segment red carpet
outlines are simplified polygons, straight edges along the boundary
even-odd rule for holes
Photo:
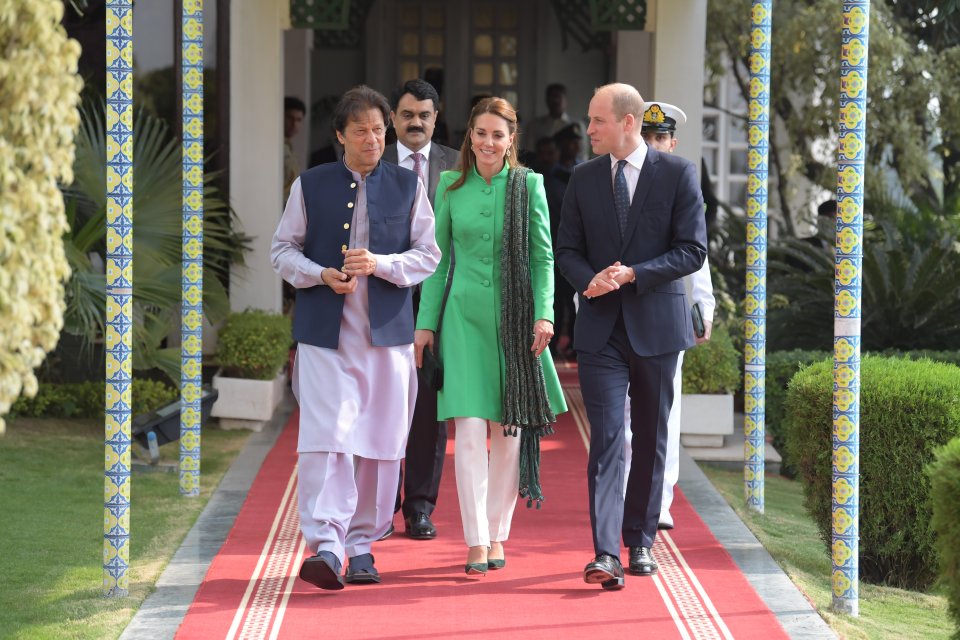
[[[176,637],[183,639],[234,638],[305,638],[422,639],[455,637],[542,638],[618,637],[623,638],[787,638],[782,628],[679,491],[672,512],[678,528],[659,537],[653,552],[661,570],[654,579],[628,576],[624,591],[604,593],[598,586],[583,584],[581,571],[592,555],[585,477],[587,423],[583,421],[578,388],[567,387],[573,411],[562,416],[556,434],[543,442],[544,507],[538,511],[518,503],[510,540],[505,544],[507,567],[481,578],[468,578],[462,570],[466,557],[457,504],[451,439],[438,508],[433,517],[440,536],[432,541],[414,541],[404,536],[401,516],[397,516],[398,533],[373,547],[383,584],[347,587],[341,592],[323,592],[295,578],[301,558],[307,555],[297,530],[295,473],[296,413],[263,465],[229,537],[215,559]]]

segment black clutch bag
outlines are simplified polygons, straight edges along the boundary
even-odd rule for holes
[[[443,368],[439,358],[430,348],[424,348],[422,359],[422,367],[420,372],[423,381],[435,391],[439,391],[443,385]]]

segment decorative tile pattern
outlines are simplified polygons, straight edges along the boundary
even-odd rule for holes
[[[760,513],[764,512],[765,434],[765,365],[766,319],[767,227],[771,32],[772,15],[771,0],[755,0],[752,4],[751,17],[749,66],[750,70],[747,137],[749,141],[746,220],[747,248],[746,260],[745,339],[745,425],[744,460],[745,499],[748,506]]]
[[[834,610],[858,616],[859,488],[859,412],[861,328],[861,307],[864,171],[866,151],[867,63],[870,2],[861,0],[843,2],[843,26],[841,44],[841,83],[839,131],[835,274],[834,389],[833,418],[832,581]]]
[[[182,0],[182,40],[181,44],[182,84],[182,175],[183,184],[182,241],[181,362],[181,423],[179,479],[181,496],[198,496],[200,491],[202,330],[203,308],[203,29],[203,0]]]
[[[130,502],[132,333],[131,328],[132,294],[132,255],[133,117],[132,94],[133,75],[132,0],[108,0],[106,17],[107,129],[107,235],[106,320],[105,333],[106,355],[103,589],[108,598],[128,595]]]

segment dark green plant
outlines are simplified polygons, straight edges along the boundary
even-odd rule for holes
[[[89,381],[77,383],[41,383],[34,398],[21,397],[11,408],[10,415],[15,416],[43,418],[99,418],[104,415],[105,381]],[[138,378],[133,380],[131,395],[131,414],[136,415],[148,413],[178,399],[178,391],[174,387],[159,381]]]
[[[291,324],[290,317],[260,310],[247,310],[230,314],[218,335],[217,358],[225,376],[268,380],[274,378],[288,359],[291,342]]]
[[[730,335],[724,325],[714,325],[710,340],[686,351],[682,367],[683,392],[705,394],[730,394],[737,391],[741,384],[741,355],[734,345]]]
[[[880,198],[874,204],[874,223],[868,225],[863,245],[862,324],[863,349],[875,351],[890,349],[960,349],[960,236],[955,218],[913,208],[909,203],[893,204]],[[801,240],[789,239],[772,245],[769,252],[768,283],[770,297],[785,301],[784,305],[771,305],[768,314],[768,345],[771,350],[822,348],[831,344],[833,335],[835,266],[832,251]]]
[[[955,438],[944,447],[936,452],[936,460],[927,468],[931,484],[931,499],[933,507],[931,526],[936,535],[936,546],[940,559],[940,581],[947,593],[949,610],[955,625],[954,640],[960,640],[960,438]]]
[[[161,348],[161,343],[179,327],[181,290],[182,169],[180,144],[160,120],[141,111],[135,120],[133,144],[134,170],[133,206],[134,252],[134,349],[134,369],[160,368],[174,381],[179,381],[180,348]],[[95,108],[88,105],[82,110],[82,124],[77,140],[74,184],[63,188],[71,231],[65,236],[66,252],[73,274],[66,286],[65,332],[83,337],[89,344],[99,340],[103,333],[105,318],[105,276],[103,270],[106,240],[106,142],[103,107]],[[208,173],[204,178],[204,312],[213,323],[224,318],[229,310],[229,301],[223,282],[227,281],[229,264],[242,264],[249,239],[234,229],[234,217],[211,183],[216,176]]]
[[[788,384],[798,371],[809,365],[832,357],[832,353],[825,351],[810,351],[798,350],[771,352],[767,352],[765,378],[765,432],[772,437],[772,445],[781,455],[781,475],[793,478],[796,474],[796,468],[786,448],[786,410],[785,406]]]
[[[936,580],[938,560],[931,528],[930,480],[923,470],[935,450],[960,434],[960,368],[947,364],[867,355],[862,360],[860,404],[860,575],[865,581],[924,591]],[[831,536],[833,364],[830,360],[809,366],[796,374],[790,383],[787,398],[787,449],[803,482],[806,505],[818,527],[829,554]]]

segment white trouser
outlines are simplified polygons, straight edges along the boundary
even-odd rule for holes
[[[399,475],[400,460],[377,460],[337,452],[308,452],[299,454],[298,475],[298,499],[301,529],[308,548],[316,553],[322,550],[333,552],[343,564],[345,558],[370,553],[372,544],[386,532],[392,522]]]
[[[520,436],[504,436],[502,427],[499,423],[479,418],[455,418],[455,469],[458,495],[465,541],[468,546],[489,546],[492,541],[501,542],[508,539],[513,513],[518,497]],[[488,425],[490,434],[490,448],[488,457],[487,446]]]
[[[679,462],[681,407],[682,375],[682,365],[684,352],[680,351],[674,381],[674,398],[668,421],[668,434],[663,487],[660,522],[664,523],[673,524],[672,517],[669,512],[673,499],[674,487],[679,479]],[[632,457],[631,441],[632,437],[630,413],[630,398],[628,393],[625,403],[625,438],[624,447],[625,469],[624,494],[626,490],[626,479],[629,475]]]

